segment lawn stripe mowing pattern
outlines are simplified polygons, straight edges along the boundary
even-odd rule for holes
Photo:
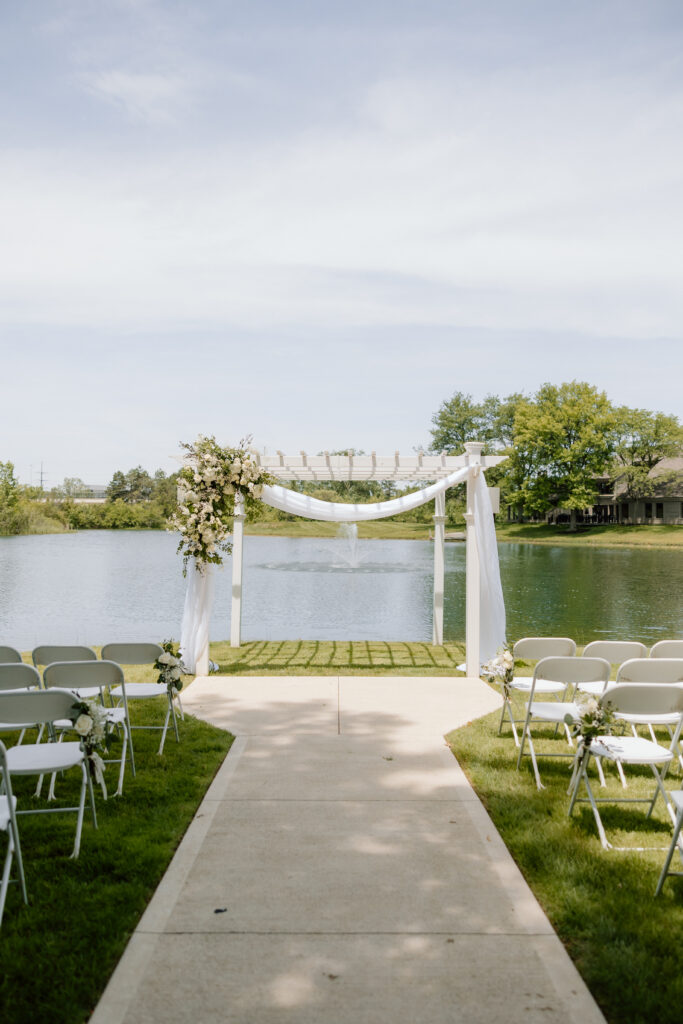
[[[157,756],[160,732],[134,731],[137,776],[133,778],[127,765],[122,797],[111,797],[105,802],[96,786],[97,831],[86,808],[80,856],[76,861],[69,859],[74,839],[76,815],[20,816],[19,825],[30,906],[24,906],[18,885],[11,885],[0,935],[0,1020],[5,1024],[25,1024],[26,1020],[54,1024],[80,1024],[88,1019],[124,949],[233,739],[229,734],[188,716],[179,724],[181,743],[168,736],[163,756]],[[162,724],[164,712],[159,701],[135,701],[133,724]],[[73,803],[80,784],[80,775],[73,770],[57,780],[56,800]],[[13,787],[21,808],[38,802],[32,796],[36,779],[14,777]],[[104,775],[111,790],[115,790],[117,767],[111,766]],[[13,739],[5,735],[6,746]]]
[[[497,736],[499,712],[450,733],[447,740],[509,849],[608,1020],[614,1024],[679,1024],[683,1002],[683,973],[680,968],[683,933],[683,879],[671,878],[656,901],[653,894],[673,829],[660,797],[651,821],[645,818],[647,805],[601,805],[601,813],[608,837],[614,845],[656,847],[653,852],[602,850],[590,807],[583,803],[569,819],[567,790],[571,760],[539,758],[539,766],[545,789],[537,792],[529,758],[525,758],[520,772],[515,770],[517,756],[508,725],[502,738]],[[603,792],[591,772],[595,796],[651,796],[655,783],[650,768],[626,768],[629,789],[624,795],[613,768],[605,765],[608,788]],[[666,781],[667,790],[683,789],[680,770],[676,765]],[[565,740],[548,738],[535,744],[538,750],[559,750]],[[523,714],[523,703],[517,703],[517,718]],[[534,728],[534,737],[543,735],[544,728]]]
[[[465,660],[464,645],[451,642],[440,646],[418,642],[350,641],[253,641],[242,644],[240,648],[231,648],[228,643],[211,643],[210,656],[219,666],[220,673],[227,675],[367,675],[451,676],[459,674],[457,667]]]

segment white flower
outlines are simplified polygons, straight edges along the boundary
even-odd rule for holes
[[[93,727],[93,720],[89,715],[82,713],[76,720],[74,728],[80,736],[85,737],[90,733]]]
[[[181,678],[182,673],[179,667],[175,667],[170,670],[169,675],[172,680],[177,680]]]
[[[175,660],[172,654],[165,652],[159,656],[158,660],[159,664],[168,665],[172,664]]]

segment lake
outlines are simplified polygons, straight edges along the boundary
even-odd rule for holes
[[[54,535],[0,538],[0,641],[27,651],[41,642],[101,644],[116,640],[156,640],[179,637],[185,587],[174,535],[155,531],[86,531]],[[431,640],[433,548],[429,541],[245,537],[243,636],[244,640],[322,639]],[[594,639],[634,639],[649,644],[664,638],[682,638],[683,553],[662,549],[597,549],[501,544],[499,551],[510,641],[525,635],[569,635],[580,645]],[[445,640],[465,641],[465,545],[446,544]],[[218,571],[211,640],[229,638],[231,559]]]

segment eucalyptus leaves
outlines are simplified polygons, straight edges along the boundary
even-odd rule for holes
[[[242,494],[247,504],[260,498],[263,484],[272,482],[272,478],[254,460],[248,448],[251,438],[243,438],[235,448],[220,447],[213,436],[207,437],[200,435],[195,443],[182,443],[185,453],[185,464],[178,477],[178,508],[168,524],[168,528],[181,534],[178,551],[183,553],[184,575],[190,558],[195,559],[195,567],[200,571],[208,564],[222,564],[224,554],[229,554],[231,550],[229,538],[236,494]]]

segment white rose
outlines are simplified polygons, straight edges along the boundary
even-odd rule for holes
[[[173,657],[169,652],[164,652],[160,657],[159,655],[158,662],[161,664],[167,665],[172,663],[175,659]]]
[[[93,726],[93,720],[88,714],[80,714],[75,723],[75,729],[80,736],[84,737],[89,734]]]
[[[181,678],[182,673],[179,667],[174,667],[170,672],[170,678],[175,681]]]

